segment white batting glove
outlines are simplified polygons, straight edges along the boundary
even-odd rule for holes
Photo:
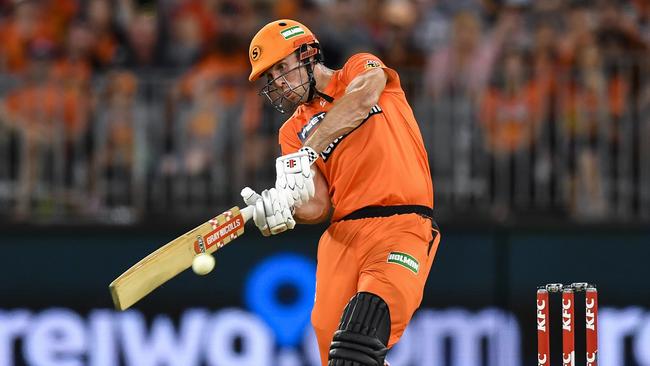
[[[247,186],[241,192],[241,196],[246,204],[254,207],[253,220],[255,224],[264,236],[274,235],[295,227],[296,223],[292,215],[292,211],[287,194],[274,188],[262,191],[261,195],[257,193]]]
[[[311,169],[311,164],[318,158],[318,154],[311,148],[307,147],[303,147],[298,152],[282,156],[276,159],[276,189],[286,192],[289,199],[289,203],[291,207],[299,207],[315,196],[315,190],[313,179],[314,175]]]

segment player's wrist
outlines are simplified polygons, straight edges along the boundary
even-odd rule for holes
[[[304,146],[298,150],[301,152],[306,153],[309,160],[309,163],[312,164],[318,159],[319,155],[314,149],[308,146]]]

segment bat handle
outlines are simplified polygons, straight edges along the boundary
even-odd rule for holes
[[[252,206],[248,206],[240,210],[240,212],[245,222],[247,222],[252,218],[254,210],[254,207]]]

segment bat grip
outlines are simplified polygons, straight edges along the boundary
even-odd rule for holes
[[[254,207],[252,206],[248,206],[240,210],[240,214],[241,214],[245,222],[247,222],[252,218],[254,210]]]

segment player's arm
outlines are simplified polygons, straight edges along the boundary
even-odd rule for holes
[[[319,169],[312,165],[311,169],[313,176],[315,194],[310,200],[295,209],[293,216],[297,223],[306,224],[314,224],[322,222],[328,219],[332,208],[329,193],[329,187],[327,182]]]
[[[349,84],[344,95],[339,99],[335,101],[333,107],[329,110],[317,129],[306,139],[303,145],[310,147],[317,152],[321,152],[326,149],[328,145],[337,138],[350,132],[360,125],[363,120],[368,116],[370,109],[378,103],[380,96],[386,85],[388,78],[385,71],[381,68],[372,68],[356,76]]]
[[[287,193],[289,205],[295,209],[294,216],[297,221],[303,223],[316,223],[324,221],[329,216],[331,209],[328,184],[320,172],[316,167],[310,167],[310,163],[316,159],[319,153],[326,149],[329,144],[337,138],[350,132],[360,125],[368,115],[372,107],[376,105],[387,83],[387,76],[383,69],[378,68],[366,71],[356,76],[349,84],[343,97],[336,101],[319,126],[305,142],[299,152],[282,156],[276,160],[276,188]],[[305,149],[310,150],[309,154]]]

